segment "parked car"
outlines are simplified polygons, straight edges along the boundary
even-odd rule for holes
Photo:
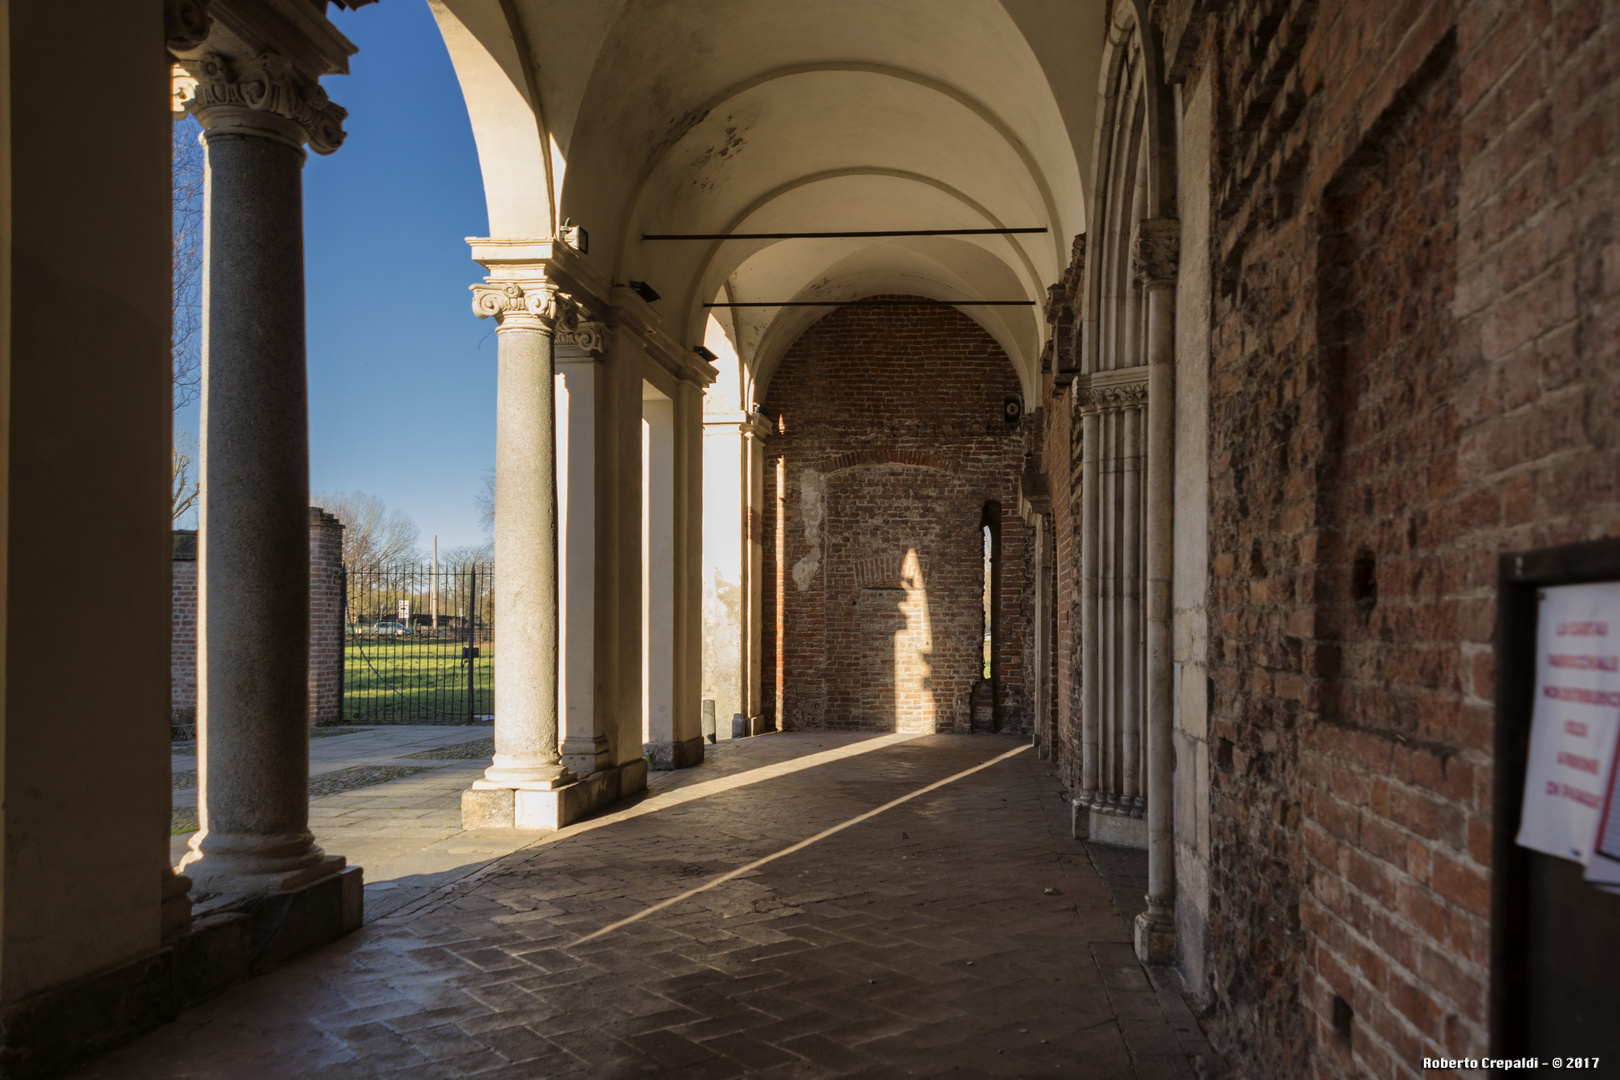
[[[395,636],[410,635],[411,629],[398,621],[389,620],[383,620],[376,623],[370,629],[371,633],[378,636]]]

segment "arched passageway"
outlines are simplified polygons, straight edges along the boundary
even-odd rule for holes
[[[473,121],[492,235],[471,240],[474,312],[498,327],[496,599],[503,623],[493,754],[457,796],[465,831],[550,839],[347,946],[394,969],[330,1005],[379,1051],[516,1068],[558,1050],[591,1068],[617,1038],[665,1070],[710,1054],[718,1071],[882,1068],[1035,1000],[1097,1037],[972,1058],[988,1074],[1107,1061],[1126,1071],[1181,1070],[1188,1046],[1122,1052],[1117,1019],[1165,1009],[1137,959],[1177,967],[1239,1075],[1417,1076],[1424,1056],[1544,1055],[1612,1037],[1615,903],[1595,839],[1614,773],[1611,713],[1550,717],[1531,702],[1608,707],[1612,664],[1599,648],[1535,672],[1534,612],[1561,586],[1595,586],[1582,627],[1620,625],[1615,372],[1616,21],[1592,4],[899,0],[820,3],[430,0]],[[5,856],[0,871],[0,1019],[7,1070],[48,1074],[360,924],[361,869],[322,849],[307,826],[307,492],[300,161],[342,144],[341,76],[353,51],[318,0],[127,0],[75,25],[75,78],[60,75],[61,4],[6,0],[1,84],[5,437]],[[164,287],[163,81],[207,130],[210,162],[204,514],[199,532],[201,826],[179,875],[162,855]],[[1000,571],[992,592],[991,722],[1036,741],[913,734],[963,726],[961,675],[981,674],[985,508],[999,504]],[[934,300],[894,344],[898,372],[812,352],[883,297]],[[927,924],[948,944],[967,926],[997,947],[955,968],[923,958],[893,986],[873,955],[906,956]],[[1147,848],[1146,872],[1114,913],[1082,858],[1107,839]],[[596,960],[642,978],[585,1019],[559,1003]],[[703,705],[725,697],[741,736],[798,724],[884,728],[872,737],[792,730],[715,749]],[[887,400],[891,420],[932,399],[911,441],[835,422]],[[759,881],[839,838],[862,879],[810,862],[767,897]],[[1553,800],[1569,844],[1518,831]],[[991,974],[972,1014],[938,997]],[[1572,940],[1549,895],[1601,932]],[[893,486],[877,514],[858,512],[870,484]],[[1033,894],[1037,867],[1080,876]],[[610,940],[670,943],[630,958]]]

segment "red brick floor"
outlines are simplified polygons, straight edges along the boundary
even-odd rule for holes
[[[520,850],[306,958],[188,1011],[177,1021],[79,1071],[81,1078],[592,1077],[1192,1077],[1188,1055],[1206,1049],[1181,1001],[1135,963],[1126,927],[1082,845],[1068,836],[1069,811],[1052,769],[1015,741],[997,736],[864,737],[802,733],[743,740],[697,768],[673,775],[645,800]],[[934,783],[1000,757],[998,761],[749,870],[748,865]]]

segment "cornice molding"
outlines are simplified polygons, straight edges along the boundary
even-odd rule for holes
[[[1149,396],[1149,372],[1146,366],[1128,368],[1099,372],[1078,376],[1074,384],[1075,410],[1082,414],[1095,414],[1141,407],[1147,404]]]

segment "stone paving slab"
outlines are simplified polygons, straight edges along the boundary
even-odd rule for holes
[[[1051,768],[1012,740],[993,736],[868,737],[795,734],[736,741],[696,769],[658,775],[646,796],[549,837],[456,834],[378,864],[393,890],[368,889],[368,906],[390,891],[408,896],[349,938],[194,1009],[172,1024],[80,1071],[80,1078],[422,1077],[1188,1077],[1193,1035],[1131,953],[1128,930],[1082,844],[1068,837],[1068,809]],[[448,770],[335,796],[325,837],[351,827],[358,843],[376,809],[448,797]],[[444,796],[420,786],[442,779]]]

